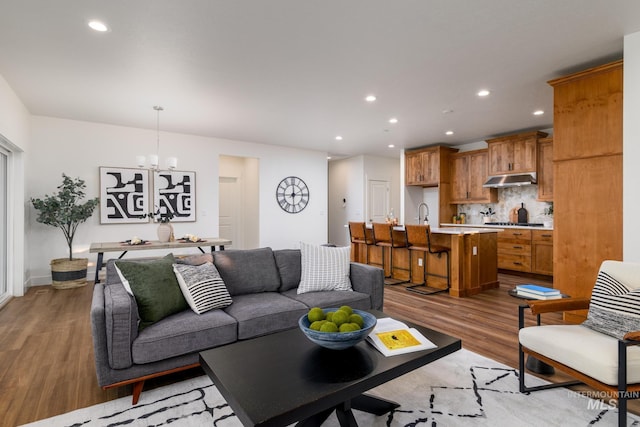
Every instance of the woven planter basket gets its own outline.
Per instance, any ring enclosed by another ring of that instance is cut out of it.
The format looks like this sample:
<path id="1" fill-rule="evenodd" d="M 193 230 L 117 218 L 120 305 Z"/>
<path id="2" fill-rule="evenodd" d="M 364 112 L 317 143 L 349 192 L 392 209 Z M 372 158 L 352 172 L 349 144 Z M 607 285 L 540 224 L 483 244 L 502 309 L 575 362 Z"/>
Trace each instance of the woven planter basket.
<path id="1" fill-rule="evenodd" d="M 87 272 L 88 258 L 75 258 L 71 260 L 67 258 L 62 258 L 60 259 L 54 259 L 51 261 L 52 283 L 53 288 L 58 289 L 67 289 L 85 286 L 87 282 Z"/>

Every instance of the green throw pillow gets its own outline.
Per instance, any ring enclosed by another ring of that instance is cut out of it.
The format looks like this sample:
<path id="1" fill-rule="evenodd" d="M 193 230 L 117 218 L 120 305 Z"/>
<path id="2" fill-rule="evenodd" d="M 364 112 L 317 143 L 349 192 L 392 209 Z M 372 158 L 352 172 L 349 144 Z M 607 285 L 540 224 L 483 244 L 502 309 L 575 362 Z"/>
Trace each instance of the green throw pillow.
<path id="1" fill-rule="evenodd" d="M 182 293 L 173 269 L 175 261 L 174 256 L 170 254 L 160 259 L 149 261 L 115 261 L 116 265 L 127 280 L 130 286 L 137 303 L 140 320 L 139 329 L 141 330 L 162 319 L 172 314 L 188 309 L 189 307 Z"/>

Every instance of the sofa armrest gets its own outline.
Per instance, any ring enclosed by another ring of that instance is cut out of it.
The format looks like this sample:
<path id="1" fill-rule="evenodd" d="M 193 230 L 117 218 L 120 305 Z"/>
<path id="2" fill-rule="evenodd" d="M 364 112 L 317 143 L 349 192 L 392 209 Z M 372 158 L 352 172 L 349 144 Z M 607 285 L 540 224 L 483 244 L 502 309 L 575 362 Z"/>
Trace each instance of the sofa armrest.
<path id="1" fill-rule="evenodd" d="M 114 369 L 121 369 L 129 367 L 133 364 L 131 349 L 133 340 L 138 336 L 138 319 L 137 306 L 134 297 L 127 293 L 124 287 L 120 282 L 116 284 L 110 284 L 104 287 L 104 325 L 106 337 L 108 360 L 110 367 Z"/>
<path id="2" fill-rule="evenodd" d="M 371 308 L 377 310 L 382 310 L 383 306 L 384 290 L 384 273 L 382 269 L 374 266 L 352 262 L 350 265 L 350 279 L 353 290 L 370 295 L 371 301 Z"/>

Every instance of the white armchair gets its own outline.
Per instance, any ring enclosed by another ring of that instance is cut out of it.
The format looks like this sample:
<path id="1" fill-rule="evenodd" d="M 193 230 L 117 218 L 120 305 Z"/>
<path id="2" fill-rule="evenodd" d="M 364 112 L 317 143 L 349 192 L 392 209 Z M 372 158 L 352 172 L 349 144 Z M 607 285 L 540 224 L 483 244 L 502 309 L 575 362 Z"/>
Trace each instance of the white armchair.
<path id="1" fill-rule="evenodd" d="M 626 426 L 627 400 L 640 398 L 640 309 L 640 264 L 608 260 L 602 263 L 591 299 L 578 298 L 532 301 L 519 308 L 519 352 L 520 392 L 529 392 L 581 383 L 587 384 L 607 396 L 618 401 L 618 426 Z M 576 381 L 531 387 L 525 386 L 525 353 L 577 379 Z M 525 310 L 530 309 L 532 314 L 539 315 L 543 313 L 588 309 L 588 320 L 579 325 L 552 325 L 524 327 Z"/>

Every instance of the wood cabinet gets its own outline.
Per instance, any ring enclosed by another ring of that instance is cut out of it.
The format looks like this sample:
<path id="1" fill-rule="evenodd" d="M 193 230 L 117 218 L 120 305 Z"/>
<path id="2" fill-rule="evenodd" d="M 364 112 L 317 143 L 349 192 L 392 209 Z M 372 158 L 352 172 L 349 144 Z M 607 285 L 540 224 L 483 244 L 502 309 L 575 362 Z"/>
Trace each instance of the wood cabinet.
<path id="1" fill-rule="evenodd" d="M 547 133 L 536 131 L 531 132 L 520 133 L 487 140 L 489 157 L 489 176 L 497 175 L 525 173 L 537 173 L 537 147 L 538 139 L 546 137 Z"/>
<path id="2" fill-rule="evenodd" d="M 538 200 L 543 201 L 553 201 L 553 139 L 550 137 L 539 139 L 538 146 L 538 171 L 537 175 L 538 189 Z"/>
<path id="3" fill-rule="evenodd" d="M 503 269 L 525 272 L 531 272 L 531 230 L 515 229 L 506 229 L 498 233 L 498 268 Z"/>
<path id="4" fill-rule="evenodd" d="M 600 265 L 606 259 L 622 260 L 622 147 L 623 64 L 621 60 L 550 81 L 554 89 L 554 125 L 553 148 L 554 180 L 554 243 L 553 247 L 554 287 L 573 297 L 590 297 Z M 565 315 L 565 319 L 571 321 L 582 321 L 586 312 L 575 315 Z"/>
<path id="5" fill-rule="evenodd" d="M 531 272 L 546 275 L 553 275 L 553 231 L 549 230 L 531 230 L 532 236 L 532 250 L 531 254 L 532 258 L 532 265 Z"/>
<path id="6" fill-rule="evenodd" d="M 442 181 L 443 172 L 448 171 L 449 154 L 459 151 L 448 147 L 438 146 L 430 147 L 407 151 L 405 153 L 405 177 L 406 185 L 428 187 L 438 187 Z M 441 166 L 446 161 L 446 167 Z"/>
<path id="7" fill-rule="evenodd" d="M 453 154 L 451 158 L 451 203 L 497 203 L 497 189 L 493 188 L 484 188 L 483 185 L 488 176 L 488 151 L 485 149 Z"/>

